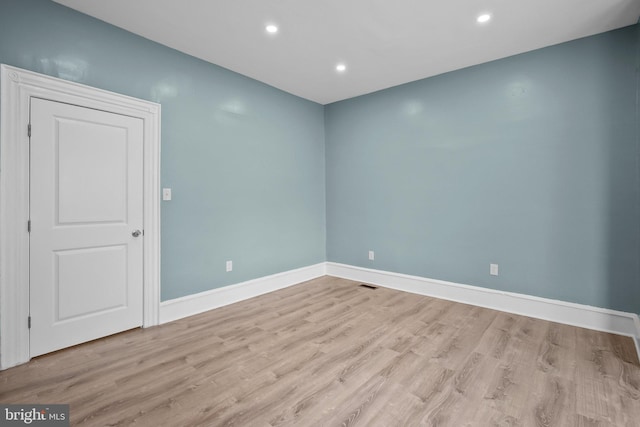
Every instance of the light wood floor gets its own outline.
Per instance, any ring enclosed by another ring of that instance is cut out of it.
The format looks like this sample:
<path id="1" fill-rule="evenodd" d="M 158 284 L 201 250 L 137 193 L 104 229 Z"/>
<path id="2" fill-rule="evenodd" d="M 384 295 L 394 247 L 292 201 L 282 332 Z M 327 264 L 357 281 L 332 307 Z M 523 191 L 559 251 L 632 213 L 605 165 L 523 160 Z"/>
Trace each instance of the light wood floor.
<path id="1" fill-rule="evenodd" d="M 134 330 L 38 358 L 25 365 L 0 372 L 0 403 L 70 403 L 72 425 L 205 426 L 420 426 L 640 426 L 640 368 L 632 339 L 382 288 L 371 290 L 347 280 L 326 277 L 159 327 Z"/>

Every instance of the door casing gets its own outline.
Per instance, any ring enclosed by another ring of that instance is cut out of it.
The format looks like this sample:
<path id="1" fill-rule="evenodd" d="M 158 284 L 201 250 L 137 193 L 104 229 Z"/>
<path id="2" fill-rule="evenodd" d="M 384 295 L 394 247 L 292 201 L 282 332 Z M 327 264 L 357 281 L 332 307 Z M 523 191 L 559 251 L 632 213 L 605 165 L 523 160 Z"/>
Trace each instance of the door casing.
<path id="1" fill-rule="evenodd" d="M 143 259 L 143 328 L 159 324 L 160 284 L 160 120 L 161 108 L 159 104 L 98 89 L 2 64 L 0 68 L 0 230 L 0 369 L 5 369 L 29 361 L 29 234 L 26 226 L 29 216 L 29 140 L 28 131 L 30 98 L 35 97 L 112 112 L 142 119 L 144 123 L 144 182 L 143 199 L 145 241 Z"/>

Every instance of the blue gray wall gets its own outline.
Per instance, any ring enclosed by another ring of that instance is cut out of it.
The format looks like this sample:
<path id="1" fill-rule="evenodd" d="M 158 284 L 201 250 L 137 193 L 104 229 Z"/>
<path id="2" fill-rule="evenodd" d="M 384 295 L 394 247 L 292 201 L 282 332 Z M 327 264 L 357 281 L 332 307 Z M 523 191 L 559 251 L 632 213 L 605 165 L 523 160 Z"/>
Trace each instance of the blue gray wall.
<path id="1" fill-rule="evenodd" d="M 638 150 L 638 118 L 636 114 L 638 26 L 630 27 L 465 69 L 325 106 L 327 181 L 327 258 L 331 261 L 640 313 L 640 228 Z M 499 263 L 499 277 L 489 275 L 489 263 Z M 368 261 L 367 250 L 375 250 L 375 261 Z"/>
<path id="2" fill-rule="evenodd" d="M 180 53 L 46 0 L 0 0 L 0 62 L 162 103 L 162 186 L 174 188 L 174 200 L 162 206 L 162 300 L 170 299 L 327 260 L 640 313 L 640 172 L 638 165 L 640 139 L 636 66 L 640 64 L 640 27 L 635 26 L 477 66 L 326 106 L 314 104 L 234 73 Z M 489 276 L 489 263 L 500 264 L 500 276 Z M 224 262 L 232 258 L 235 271 L 224 273 Z M 367 250 L 376 251 L 376 261 L 367 260 Z"/>
<path id="3" fill-rule="evenodd" d="M 0 62 L 162 104 L 162 186 L 173 188 L 173 201 L 162 204 L 162 299 L 166 300 L 246 280 L 325 261 L 325 184 L 323 107 L 245 77 L 178 52 L 46 0 L 0 0 Z M 234 272 L 225 273 L 225 260 L 234 260 Z"/>

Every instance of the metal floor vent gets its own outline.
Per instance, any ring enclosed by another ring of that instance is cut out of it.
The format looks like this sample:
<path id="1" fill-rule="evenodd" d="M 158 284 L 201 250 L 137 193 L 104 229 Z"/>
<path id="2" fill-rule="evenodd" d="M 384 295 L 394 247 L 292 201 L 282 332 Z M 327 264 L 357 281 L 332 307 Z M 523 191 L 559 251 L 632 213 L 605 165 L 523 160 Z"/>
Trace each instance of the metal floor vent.
<path id="1" fill-rule="evenodd" d="M 366 284 L 361 284 L 358 286 L 363 287 L 369 289 L 377 289 L 377 287 L 372 285 Z"/>

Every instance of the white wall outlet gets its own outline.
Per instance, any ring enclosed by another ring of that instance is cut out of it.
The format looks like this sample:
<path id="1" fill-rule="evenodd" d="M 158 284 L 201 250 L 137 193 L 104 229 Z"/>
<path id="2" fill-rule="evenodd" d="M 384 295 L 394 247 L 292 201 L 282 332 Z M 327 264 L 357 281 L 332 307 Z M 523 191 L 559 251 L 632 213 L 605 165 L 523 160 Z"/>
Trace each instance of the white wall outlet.
<path id="1" fill-rule="evenodd" d="M 172 192 L 171 188 L 163 188 L 162 191 L 162 199 L 165 201 L 170 201 L 172 198 Z"/>
<path id="2" fill-rule="evenodd" d="M 370 251 L 372 250 L 368 251 L 368 259 L 370 260 L 374 260 L 375 256 L 374 251 Z"/>
<path id="3" fill-rule="evenodd" d="M 233 263 L 230 259 L 229 261 L 226 261 L 226 272 L 231 272 L 233 269 Z"/>
<path id="4" fill-rule="evenodd" d="M 498 264 L 490 264 L 490 275 L 498 276 L 499 272 L 499 269 Z"/>

